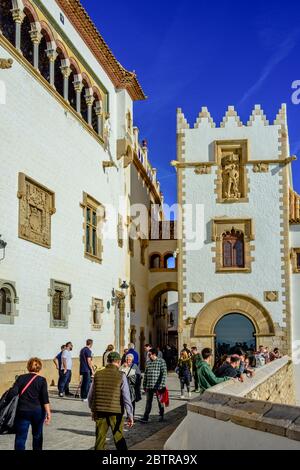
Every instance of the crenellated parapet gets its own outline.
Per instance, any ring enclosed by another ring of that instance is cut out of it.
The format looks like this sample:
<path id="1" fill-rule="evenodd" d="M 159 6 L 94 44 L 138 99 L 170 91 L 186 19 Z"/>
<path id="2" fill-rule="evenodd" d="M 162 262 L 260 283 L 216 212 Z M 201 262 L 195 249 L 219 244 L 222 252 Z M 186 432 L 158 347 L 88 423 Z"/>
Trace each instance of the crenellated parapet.
<path id="1" fill-rule="evenodd" d="M 207 107 L 202 107 L 193 128 L 211 127 L 212 128 L 242 127 L 263 126 L 277 125 L 287 127 L 286 110 L 286 105 L 283 104 L 279 110 L 273 123 L 268 120 L 261 106 L 257 104 L 252 111 L 247 122 L 247 124 L 243 123 L 234 106 L 229 106 L 219 126 L 218 127 L 213 117 Z M 181 108 L 177 108 L 177 132 L 180 132 L 186 129 L 190 129 L 190 125 L 187 120 Z"/>

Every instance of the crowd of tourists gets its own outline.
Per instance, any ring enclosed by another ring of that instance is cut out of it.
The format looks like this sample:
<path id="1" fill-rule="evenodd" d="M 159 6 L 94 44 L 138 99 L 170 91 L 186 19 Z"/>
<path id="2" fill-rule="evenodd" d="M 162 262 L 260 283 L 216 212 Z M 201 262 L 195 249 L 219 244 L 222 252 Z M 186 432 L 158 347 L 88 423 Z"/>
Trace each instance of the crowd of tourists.
<path id="1" fill-rule="evenodd" d="M 95 450 L 105 450 L 107 431 L 111 428 L 116 448 L 123 451 L 128 449 L 123 435 L 124 417 L 126 412 L 127 425 L 130 429 L 134 425 L 135 406 L 142 398 L 142 388 L 145 394 L 146 400 L 144 415 L 138 420 L 144 424 L 148 424 L 154 398 L 158 401 L 159 421 L 164 421 L 165 406 L 169 405 L 169 396 L 167 386 L 167 362 L 163 357 L 163 352 L 149 344 L 145 344 L 143 362 L 144 369 L 142 377 L 140 356 L 131 342 L 121 356 L 112 345 L 108 345 L 102 356 L 102 367 L 98 368 L 94 365 L 92 354 L 93 341 L 89 338 L 79 354 L 80 372 L 81 379 L 78 389 L 81 400 L 87 402 L 96 425 L 96 437 Z M 223 354 L 212 367 L 213 351 L 209 348 L 204 348 L 201 352 L 194 346 L 190 349 L 184 344 L 175 368 L 180 384 L 180 398 L 185 399 L 185 388 L 187 397 L 191 398 L 191 385 L 194 381 L 194 392 L 202 393 L 210 387 L 229 380 L 244 381 L 245 376 L 253 377 L 255 369 L 281 357 L 279 348 L 270 351 L 267 347 L 259 346 L 258 350 L 250 354 L 237 347 L 232 354 Z M 13 408 L 10 404 L 17 396 L 14 420 L 15 450 L 25 450 L 29 427 L 32 426 L 32 450 L 41 450 L 43 445 L 43 426 L 51 422 L 51 412 L 46 379 L 41 376 L 42 362 L 39 358 L 31 358 L 27 365 L 28 373 L 18 377 L 13 387 L 4 394 L 0 402 L 0 415 L 7 403 L 7 408 Z M 58 372 L 58 397 L 73 396 L 69 388 L 72 376 L 72 342 L 67 342 L 53 360 Z"/>

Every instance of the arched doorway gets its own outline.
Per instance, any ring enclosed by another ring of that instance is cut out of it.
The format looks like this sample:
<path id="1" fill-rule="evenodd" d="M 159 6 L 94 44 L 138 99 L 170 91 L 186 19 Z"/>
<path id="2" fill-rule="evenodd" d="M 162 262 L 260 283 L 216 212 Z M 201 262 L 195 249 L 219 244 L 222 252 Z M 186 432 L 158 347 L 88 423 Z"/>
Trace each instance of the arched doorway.
<path id="1" fill-rule="evenodd" d="M 256 331 L 255 327 L 251 320 L 245 316 L 239 313 L 231 313 L 222 317 L 217 323 L 215 327 L 215 347 L 217 357 L 226 354 L 233 354 L 238 350 L 248 351 L 256 349 L 256 338 L 255 340 Z"/>
<path id="2" fill-rule="evenodd" d="M 158 285 L 151 290 L 149 297 L 149 316 L 148 320 L 149 328 L 149 338 L 154 346 L 159 346 L 166 357 L 166 352 L 171 350 L 173 355 L 177 358 L 178 350 L 178 288 L 176 282 L 166 282 Z M 166 348 L 168 344 L 170 348 Z"/>
<path id="3" fill-rule="evenodd" d="M 209 347 L 214 349 L 215 345 L 215 330 L 218 323 L 224 317 L 233 313 L 241 315 L 249 320 L 253 325 L 255 332 L 255 339 L 261 344 L 272 345 L 275 338 L 275 327 L 271 316 L 267 309 L 255 298 L 241 294 L 233 294 L 218 298 L 207 303 L 199 313 L 194 322 L 192 329 L 192 337 L 200 339 L 201 347 Z"/>

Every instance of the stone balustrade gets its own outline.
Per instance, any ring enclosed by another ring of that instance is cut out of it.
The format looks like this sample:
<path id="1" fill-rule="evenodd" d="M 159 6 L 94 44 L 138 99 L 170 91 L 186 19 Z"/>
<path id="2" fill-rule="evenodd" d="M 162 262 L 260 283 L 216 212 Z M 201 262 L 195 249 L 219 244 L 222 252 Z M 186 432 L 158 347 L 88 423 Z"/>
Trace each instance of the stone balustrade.
<path id="1" fill-rule="evenodd" d="M 294 406 L 295 398 L 293 379 L 293 365 L 287 356 L 256 370 L 255 377 L 246 379 L 243 383 L 232 380 L 223 383 L 211 388 L 198 398 L 189 403 L 187 416 L 166 443 L 165 449 L 275 449 L 300 449 L 300 407 Z"/>

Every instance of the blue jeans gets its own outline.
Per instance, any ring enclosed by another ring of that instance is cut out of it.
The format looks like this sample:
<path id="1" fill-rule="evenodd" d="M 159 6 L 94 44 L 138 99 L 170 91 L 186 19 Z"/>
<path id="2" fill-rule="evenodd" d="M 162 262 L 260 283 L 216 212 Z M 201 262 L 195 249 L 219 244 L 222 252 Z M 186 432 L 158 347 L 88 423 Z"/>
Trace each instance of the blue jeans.
<path id="1" fill-rule="evenodd" d="M 63 393 L 65 392 L 67 396 L 68 394 L 69 388 L 69 384 L 71 380 L 72 373 L 71 370 L 67 370 L 65 374 L 63 371 L 62 371 L 60 379 L 59 388 L 59 393 Z"/>
<path id="2" fill-rule="evenodd" d="M 89 372 L 85 372 L 81 373 L 82 377 L 81 388 L 81 399 L 85 399 L 87 398 L 91 383 L 91 375 L 90 370 Z"/>
<path id="3" fill-rule="evenodd" d="M 32 444 L 33 450 L 42 450 L 43 440 L 43 428 L 45 417 L 45 412 L 42 408 L 38 408 L 31 411 L 17 411 L 15 422 L 15 428 L 16 432 L 15 441 L 15 450 L 25 450 L 26 442 L 30 425 L 31 425 L 32 429 Z"/>

